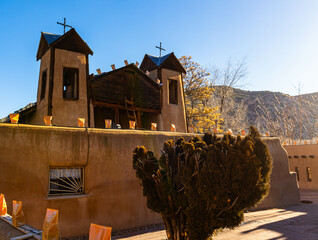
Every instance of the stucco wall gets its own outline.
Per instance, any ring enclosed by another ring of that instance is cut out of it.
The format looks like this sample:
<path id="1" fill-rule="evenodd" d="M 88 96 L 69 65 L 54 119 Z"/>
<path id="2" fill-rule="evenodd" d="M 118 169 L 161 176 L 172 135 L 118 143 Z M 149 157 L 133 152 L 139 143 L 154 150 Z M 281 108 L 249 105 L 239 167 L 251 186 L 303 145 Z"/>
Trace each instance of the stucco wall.
<path id="1" fill-rule="evenodd" d="M 279 138 L 275 138 L 265 137 L 263 139 L 267 145 L 271 155 L 273 159 L 273 168 L 271 176 L 271 186 L 269 194 L 257 207 L 259 209 L 267 208 L 280 207 L 292 205 L 296 205 L 300 203 L 300 198 L 299 191 L 296 178 L 296 174 L 289 171 L 289 165 L 287 153 L 282 147 Z"/>
<path id="2" fill-rule="evenodd" d="M 53 108 L 52 113 L 53 119 L 52 121 L 54 125 L 61 126 L 78 126 L 78 118 L 86 118 L 85 126 L 88 126 L 87 101 L 87 85 L 86 64 L 85 55 L 80 53 L 72 52 L 60 49 L 55 49 L 54 79 L 53 92 L 52 104 Z M 79 69 L 79 87 L 78 85 L 79 93 L 78 100 L 68 100 L 63 98 L 63 67 L 74 68 Z"/>
<path id="3" fill-rule="evenodd" d="M 159 130 L 170 131 L 171 127 L 171 124 L 175 124 L 176 128 L 176 131 L 181 132 L 187 132 L 184 101 L 182 81 L 180 73 L 166 69 L 162 69 L 162 105 L 161 114 L 158 120 Z M 169 79 L 177 80 L 177 92 L 178 104 L 169 104 Z"/>
<path id="4" fill-rule="evenodd" d="M 41 57 L 41 62 L 39 74 L 38 88 L 37 95 L 37 105 L 35 115 L 31 122 L 29 123 L 43 125 L 44 123 L 43 117 L 47 115 L 48 113 L 48 96 L 50 67 L 50 63 L 51 51 L 49 50 Z M 47 72 L 46 86 L 44 98 L 41 100 L 40 98 L 42 86 L 42 73 L 46 70 Z"/>
<path id="5" fill-rule="evenodd" d="M 298 183 L 300 189 L 309 190 L 317 190 L 318 188 L 318 144 L 312 144 L 310 145 L 293 145 L 284 147 L 288 153 L 290 166 L 290 171 L 295 172 L 295 167 L 298 167 L 299 175 L 299 179 Z M 308 181 L 307 174 L 307 168 L 309 167 L 311 171 L 312 181 Z"/>
<path id="6" fill-rule="evenodd" d="M 158 156 L 164 141 L 171 138 L 176 139 L 182 136 L 189 139 L 194 134 L 132 130 L 96 129 L 56 127 L 8 124 L 0 124 L 0 193 L 5 194 L 10 215 L 12 211 L 12 200 L 21 200 L 27 223 L 41 229 L 43 224 L 46 208 L 59 209 L 59 218 L 62 236 L 71 236 L 88 234 L 89 224 L 94 223 L 110 226 L 115 230 L 123 229 L 161 222 L 160 216 L 147 209 L 146 200 L 142 195 L 142 190 L 135 176 L 132 166 L 132 152 L 136 146 L 143 145 L 148 149 L 153 151 Z M 299 194 L 294 175 L 290 175 L 288 169 L 288 162 L 286 153 L 282 148 L 277 138 L 265 139 L 274 160 L 274 167 L 272 177 L 272 186 L 270 194 L 261 207 L 272 207 L 295 204 L 299 203 Z M 64 197 L 48 197 L 49 169 L 53 166 L 85 166 L 85 195 Z"/>

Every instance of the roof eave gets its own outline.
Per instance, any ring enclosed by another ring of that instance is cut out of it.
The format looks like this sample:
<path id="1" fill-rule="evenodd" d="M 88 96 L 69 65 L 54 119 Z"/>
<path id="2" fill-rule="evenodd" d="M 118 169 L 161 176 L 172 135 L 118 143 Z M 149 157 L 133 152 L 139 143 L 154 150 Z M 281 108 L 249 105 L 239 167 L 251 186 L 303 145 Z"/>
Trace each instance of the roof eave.
<path id="1" fill-rule="evenodd" d="M 93 55 L 93 52 L 87 44 L 79 35 L 74 28 L 71 28 L 71 29 L 59 38 L 50 44 L 50 46 L 54 46 L 56 45 L 65 39 L 68 35 L 73 34 L 75 34 L 76 37 L 79 38 L 86 48 L 87 50 L 87 54 Z"/>

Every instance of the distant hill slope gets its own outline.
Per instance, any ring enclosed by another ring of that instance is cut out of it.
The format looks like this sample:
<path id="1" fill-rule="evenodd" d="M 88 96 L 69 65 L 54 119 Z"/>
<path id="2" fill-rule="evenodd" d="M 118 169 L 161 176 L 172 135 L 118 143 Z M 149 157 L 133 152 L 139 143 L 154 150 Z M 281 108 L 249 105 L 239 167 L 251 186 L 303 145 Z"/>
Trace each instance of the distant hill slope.
<path id="1" fill-rule="evenodd" d="M 231 108 L 233 108 L 228 117 L 230 118 L 234 116 L 233 111 L 240 108 L 241 104 L 245 107 L 245 111 L 239 110 L 246 115 L 246 120 L 247 125 L 255 125 L 262 133 L 269 131 L 271 135 L 282 136 L 293 139 L 298 139 L 301 135 L 303 139 L 309 139 L 317 136 L 318 130 L 318 92 L 309 94 L 305 94 L 296 96 L 292 96 L 278 92 L 264 91 L 247 91 L 230 87 L 230 93 L 228 96 L 229 101 L 232 101 Z M 212 100 L 212 104 L 220 106 L 220 90 L 221 86 L 215 86 L 215 93 Z"/>

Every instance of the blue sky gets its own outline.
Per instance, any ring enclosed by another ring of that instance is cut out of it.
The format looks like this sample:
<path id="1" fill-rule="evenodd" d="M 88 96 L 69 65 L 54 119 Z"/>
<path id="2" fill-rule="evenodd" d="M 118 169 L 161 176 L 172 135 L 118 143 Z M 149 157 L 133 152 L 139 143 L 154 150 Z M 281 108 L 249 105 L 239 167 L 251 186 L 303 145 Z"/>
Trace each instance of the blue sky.
<path id="1" fill-rule="evenodd" d="M 0 40 L 1 55 L 0 60 L 0 118 L 36 100 L 39 65 L 35 58 L 40 38 L 41 31 L 63 34 L 63 28 L 55 23 L 66 17 L 68 24 L 72 25 L 93 50 L 94 55 L 90 57 L 90 73 L 96 72 L 95 69 L 99 68 L 103 71 L 111 71 L 111 64 L 121 67 L 126 59 L 130 62 L 141 61 L 145 53 L 158 55 L 158 51 L 155 47 L 161 41 L 167 53 L 172 51 L 179 57 L 183 55 L 191 55 L 195 61 L 208 68 L 224 66 L 229 58 L 235 61 L 246 57 L 248 75 L 244 81 L 247 85 L 243 89 L 278 91 L 293 95 L 297 93 L 295 87 L 301 82 L 303 93 L 318 92 L 318 0 L 264 0 L 255 1 L 249 0 L 189 1 L 185 0 L 139 1 L 118 0 L 114 1 L 59 1 L 10 1 L 0 0 L 0 25 L 1 29 Z"/>

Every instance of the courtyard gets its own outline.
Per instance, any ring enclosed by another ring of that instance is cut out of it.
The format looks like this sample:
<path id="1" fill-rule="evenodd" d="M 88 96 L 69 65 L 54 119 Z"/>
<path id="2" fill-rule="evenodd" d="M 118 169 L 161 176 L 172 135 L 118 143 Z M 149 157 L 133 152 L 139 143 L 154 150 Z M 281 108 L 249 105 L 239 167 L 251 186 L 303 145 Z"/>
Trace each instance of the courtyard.
<path id="1" fill-rule="evenodd" d="M 214 240 L 236 239 L 249 240 L 283 240 L 287 239 L 300 240 L 311 240 L 318 239 L 318 191 L 301 191 L 301 200 L 306 202 L 299 205 L 286 208 L 277 208 L 246 213 L 244 223 L 239 227 L 233 230 L 227 229 L 217 234 L 214 238 Z M 167 239 L 163 226 L 156 225 L 148 228 L 123 232 L 115 233 L 112 239 L 129 240 L 163 240 Z"/>

